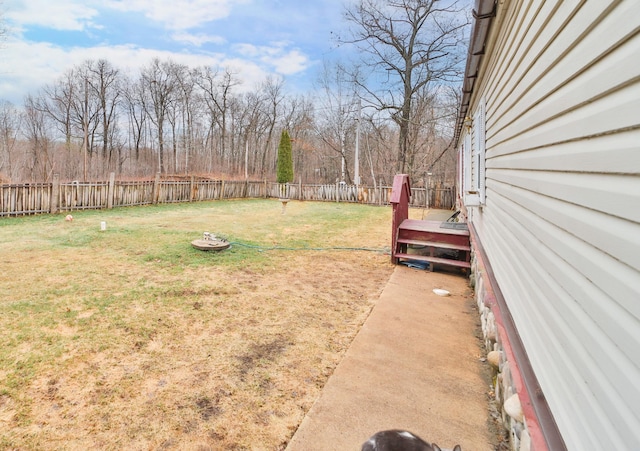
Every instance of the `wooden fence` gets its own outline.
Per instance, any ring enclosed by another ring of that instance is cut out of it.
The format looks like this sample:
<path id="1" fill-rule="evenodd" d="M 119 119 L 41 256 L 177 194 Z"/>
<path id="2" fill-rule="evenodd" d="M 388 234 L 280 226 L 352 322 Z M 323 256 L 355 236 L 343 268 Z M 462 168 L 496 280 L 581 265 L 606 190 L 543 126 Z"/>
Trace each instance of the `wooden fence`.
<path id="1" fill-rule="evenodd" d="M 162 203 L 186 202 L 244 198 L 286 198 L 297 200 L 362 203 L 373 205 L 389 205 L 391 187 L 387 186 L 374 187 L 339 184 L 314 185 L 310 184 L 281 184 L 264 181 L 244 181 L 200 180 L 193 177 L 186 180 L 164 180 L 157 176 L 154 180 L 132 181 L 117 181 L 113 173 L 108 181 L 61 183 L 57 177 L 50 183 L 0 184 L 0 216 L 16 216 L 90 209 L 109 209 L 114 207 L 148 205 Z M 439 187 L 428 188 L 412 188 L 410 205 L 414 207 L 452 209 L 454 205 L 455 192 L 453 187 Z"/>

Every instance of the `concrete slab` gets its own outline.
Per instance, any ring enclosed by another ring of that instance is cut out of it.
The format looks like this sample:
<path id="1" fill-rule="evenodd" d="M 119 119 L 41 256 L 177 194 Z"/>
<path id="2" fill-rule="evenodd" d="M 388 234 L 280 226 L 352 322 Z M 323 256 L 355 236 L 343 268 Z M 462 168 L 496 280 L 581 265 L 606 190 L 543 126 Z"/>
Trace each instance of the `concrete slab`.
<path id="1" fill-rule="evenodd" d="M 362 443 L 379 430 L 396 428 L 409 430 L 426 440 L 448 448 L 460 443 L 463 450 L 492 450 L 488 422 L 489 418 L 487 368 L 480 360 L 482 352 L 476 336 L 478 319 L 465 277 L 458 275 L 424 271 L 397 266 L 379 300 L 315 403 L 306 416 L 287 447 L 287 451 L 359 450 Z M 445 297 L 432 293 L 434 288 L 447 289 L 451 294 Z"/>

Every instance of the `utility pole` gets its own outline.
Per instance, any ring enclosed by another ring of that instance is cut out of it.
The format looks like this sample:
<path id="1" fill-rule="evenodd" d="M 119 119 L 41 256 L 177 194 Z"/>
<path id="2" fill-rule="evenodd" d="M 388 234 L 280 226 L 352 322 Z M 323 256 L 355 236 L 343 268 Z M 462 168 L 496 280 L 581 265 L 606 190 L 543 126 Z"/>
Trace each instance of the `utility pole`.
<path id="1" fill-rule="evenodd" d="M 346 133 L 344 129 L 341 124 L 340 150 L 341 156 L 341 177 L 340 181 L 343 185 L 345 183 L 346 175 L 346 167 L 345 144 L 345 133 Z"/>
<path id="2" fill-rule="evenodd" d="M 88 143 L 88 88 L 88 80 L 85 75 L 84 84 L 84 97 L 83 132 L 83 140 L 84 162 L 84 181 L 87 182 L 87 165 Z"/>
<path id="3" fill-rule="evenodd" d="M 431 209 L 430 196 L 430 189 L 432 172 L 427 172 L 426 189 L 426 205 L 427 209 Z"/>
<path id="4" fill-rule="evenodd" d="M 362 99 L 358 98 L 358 111 L 356 121 L 356 127 L 355 150 L 355 160 L 354 177 L 356 186 L 360 185 L 359 166 L 359 143 L 360 131 L 361 109 L 361 100 Z"/>
<path id="5" fill-rule="evenodd" d="M 248 136 L 245 142 L 245 144 L 244 166 L 245 180 L 248 180 L 248 157 L 249 149 L 248 140 Z"/>

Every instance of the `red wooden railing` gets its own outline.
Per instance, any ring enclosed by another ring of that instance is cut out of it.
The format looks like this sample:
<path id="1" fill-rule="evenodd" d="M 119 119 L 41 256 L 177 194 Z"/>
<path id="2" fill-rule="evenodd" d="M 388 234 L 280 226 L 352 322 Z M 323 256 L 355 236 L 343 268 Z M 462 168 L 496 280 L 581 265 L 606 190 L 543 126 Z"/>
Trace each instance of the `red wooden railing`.
<path id="1" fill-rule="evenodd" d="M 392 263 L 397 264 L 397 260 L 394 256 L 397 250 L 397 244 L 398 230 L 402 222 L 406 219 L 408 219 L 409 204 L 411 193 L 409 178 L 408 174 L 397 174 L 394 178 L 390 201 L 393 210 L 392 223 L 392 244 L 391 257 Z"/>

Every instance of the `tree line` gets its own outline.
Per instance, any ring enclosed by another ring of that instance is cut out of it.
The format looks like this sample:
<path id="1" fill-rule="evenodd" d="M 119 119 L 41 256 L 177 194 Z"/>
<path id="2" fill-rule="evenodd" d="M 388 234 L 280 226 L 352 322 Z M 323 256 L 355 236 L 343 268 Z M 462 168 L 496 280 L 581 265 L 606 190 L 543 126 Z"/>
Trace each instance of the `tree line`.
<path id="1" fill-rule="evenodd" d="M 453 181 L 456 161 L 450 145 L 457 105 L 461 33 L 464 23 L 442 22 L 445 15 L 430 2 L 411 0 L 394 1 L 391 9 L 376 9 L 377 0 L 363 0 L 347 11 L 346 18 L 354 24 L 354 34 L 346 42 L 364 47 L 370 58 L 361 64 L 325 64 L 311 93 L 289 94 L 284 78 L 272 76 L 255 87 L 243 86 L 238 75 L 227 68 L 187 66 L 168 59 L 152 59 L 136 73 L 127 73 L 106 59 L 88 60 L 67 70 L 61 77 L 26 96 L 21 107 L 0 100 L 0 182 L 49 181 L 55 173 L 68 180 L 94 180 L 115 172 L 120 177 L 148 177 L 154 174 L 224 176 L 230 178 L 275 179 L 279 138 L 285 129 L 290 136 L 295 177 L 307 183 L 355 183 L 356 174 L 363 184 L 389 183 L 396 172 L 407 172 L 416 180 L 429 178 Z M 387 78 L 386 82 L 380 78 L 380 70 Z M 388 22 L 381 19 L 390 13 Z M 438 33 L 427 32 L 435 27 Z M 359 174 L 355 170 L 357 157 Z"/>

